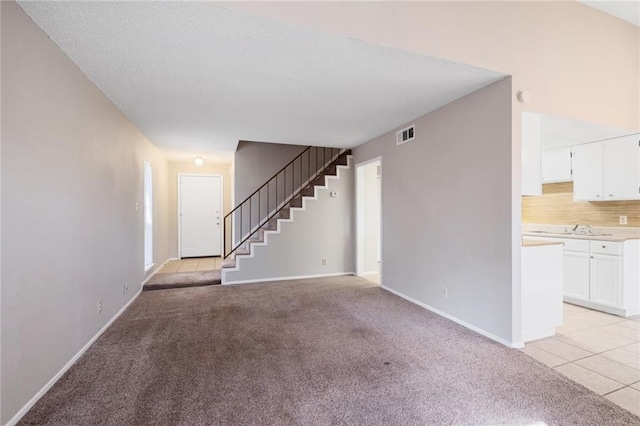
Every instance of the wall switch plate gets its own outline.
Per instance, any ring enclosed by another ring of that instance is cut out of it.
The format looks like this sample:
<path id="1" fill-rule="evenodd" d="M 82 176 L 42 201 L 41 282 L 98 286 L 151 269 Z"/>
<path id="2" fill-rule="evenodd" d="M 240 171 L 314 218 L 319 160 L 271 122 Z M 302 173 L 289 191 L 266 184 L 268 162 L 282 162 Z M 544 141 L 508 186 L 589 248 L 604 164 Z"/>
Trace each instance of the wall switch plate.
<path id="1" fill-rule="evenodd" d="M 97 314 L 100 314 L 102 311 L 102 302 L 100 299 L 97 303 Z"/>
<path id="2" fill-rule="evenodd" d="M 448 298 L 448 289 L 446 287 L 442 287 L 442 294 L 443 298 Z"/>
<path id="3" fill-rule="evenodd" d="M 327 260 L 326 258 L 322 258 L 322 266 L 327 266 Z"/>
<path id="4" fill-rule="evenodd" d="M 126 295 L 128 292 L 128 284 L 126 283 L 124 283 L 124 294 Z"/>
<path id="5" fill-rule="evenodd" d="M 619 216 L 619 224 L 622 225 L 627 225 L 628 221 L 627 223 L 627 216 Z"/>
<path id="6" fill-rule="evenodd" d="M 330 193 L 330 197 L 334 198 L 338 197 L 338 192 L 336 191 L 331 191 Z"/>

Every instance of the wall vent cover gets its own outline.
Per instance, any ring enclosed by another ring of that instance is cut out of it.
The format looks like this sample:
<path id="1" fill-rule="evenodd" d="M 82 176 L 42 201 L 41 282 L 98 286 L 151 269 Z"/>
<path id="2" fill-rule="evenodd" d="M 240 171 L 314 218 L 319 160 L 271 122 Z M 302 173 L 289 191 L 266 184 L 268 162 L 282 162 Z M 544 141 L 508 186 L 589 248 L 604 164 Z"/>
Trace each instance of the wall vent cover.
<path id="1" fill-rule="evenodd" d="M 408 127 L 401 130 L 396 133 L 396 139 L 397 145 L 400 145 L 410 141 L 414 139 L 415 137 L 415 125 L 412 125 Z"/>

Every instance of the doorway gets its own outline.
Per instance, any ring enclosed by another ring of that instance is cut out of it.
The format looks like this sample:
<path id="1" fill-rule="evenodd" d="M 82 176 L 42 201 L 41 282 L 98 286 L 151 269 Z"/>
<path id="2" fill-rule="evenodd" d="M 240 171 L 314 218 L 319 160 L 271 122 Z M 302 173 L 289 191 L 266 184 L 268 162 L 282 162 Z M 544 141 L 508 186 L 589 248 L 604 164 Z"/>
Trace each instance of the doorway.
<path id="1" fill-rule="evenodd" d="M 382 173 L 381 158 L 376 159 L 356 165 L 356 181 L 357 193 L 356 197 L 357 211 L 357 275 L 377 284 L 381 284 L 382 217 Z"/>
<path id="2" fill-rule="evenodd" d="M 215 175 L 178 174 L 178 200 L 179 258 L 217 256 L 221 256 L 222 230 L 221 222 L 222 218 L 222 175 Z"/>

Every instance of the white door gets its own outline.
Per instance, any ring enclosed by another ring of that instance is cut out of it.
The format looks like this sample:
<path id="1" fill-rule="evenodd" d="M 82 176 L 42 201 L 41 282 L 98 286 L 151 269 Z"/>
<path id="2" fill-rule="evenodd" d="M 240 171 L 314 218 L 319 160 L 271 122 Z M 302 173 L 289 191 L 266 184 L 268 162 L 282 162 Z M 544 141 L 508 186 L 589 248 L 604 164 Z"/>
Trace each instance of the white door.
<path id="1" fill-rule="evenodd" d="M 220 256 L 221 252 L 222 188 L 222 180 L 220 176 L 194 175 L 179 175 L 179 210 L 180 244 L 180 257 Z"/>
<path id="2" fill-rule="evenodd" d="M 621 258 L 617 256 L 595 254 L 591 256 L 591 302 L 614 307 L 621 307 Z"/>
<path id="3" fill-rule="evenodd" d="M 564 251 L 563 258 L 563 281 L 564 287 L 563 292 L 564 296 L 585 301 L 589 301 L 589 277 L 590 273 L 589 260 L 589 253 Z"/>
<path id="4" fill-rule="evenodd" d="M 382 232 L 381 225 L 382 204 L 381 181 L 381 160 L 377 160 L 368 163 L 357 165 L 356 187 L 357 219 L 357 274 L 370 281 L 380 284 Z"/>
<path id="5" fill-rule="evenodd" d="M 596 143 L 591 143 L 574 147 L 574 153 L 572 161 L 573 169 L 574 195 L 574 200 L 604 200 L 603 187 L 603 145 L 601 141 Z"/>

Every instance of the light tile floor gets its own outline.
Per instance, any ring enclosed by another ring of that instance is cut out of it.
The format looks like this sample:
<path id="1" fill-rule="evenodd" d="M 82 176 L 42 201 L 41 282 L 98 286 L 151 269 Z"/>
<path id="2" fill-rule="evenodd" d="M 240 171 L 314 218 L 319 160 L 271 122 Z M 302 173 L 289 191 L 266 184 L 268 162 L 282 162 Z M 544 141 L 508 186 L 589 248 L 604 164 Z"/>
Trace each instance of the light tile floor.
<path id="1" fill-rule="evenodd" d="M 371 282 L 379 285 L 380 283 L 380 273 L 374 273 L 370 274 L 367 274 L 361 275 L 361 277 Z"/>
<path id="2" fill-rule="evenodd" d="M 193 272 L 198 271 L 206 271 L 210 270 L 221 269 L 222 263 L 222 257 L 204 257 L 202 258 L 187 258 L 176 260 L 171 260 L 164 265 L 158 272 L 159 273 Z"/>
<path id="3" fill-rule="evenodd" d="M 627 319 L 565 303 L 563 307 L 564 311 L 564 323 L 557 330 L 556 336 L 528 343 L 522 351 L 541 362 L 635 414 L 640 416 L 640 316 Z"/>

